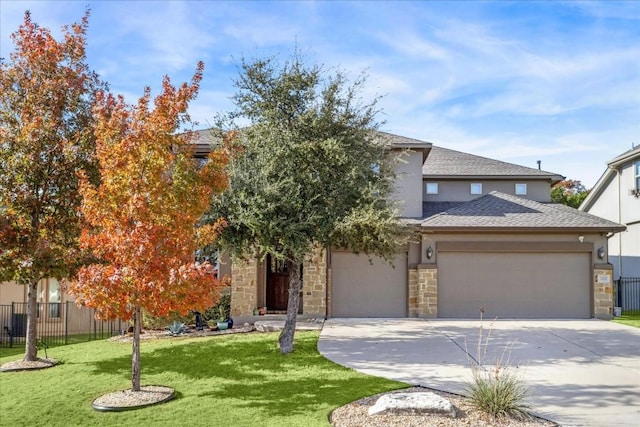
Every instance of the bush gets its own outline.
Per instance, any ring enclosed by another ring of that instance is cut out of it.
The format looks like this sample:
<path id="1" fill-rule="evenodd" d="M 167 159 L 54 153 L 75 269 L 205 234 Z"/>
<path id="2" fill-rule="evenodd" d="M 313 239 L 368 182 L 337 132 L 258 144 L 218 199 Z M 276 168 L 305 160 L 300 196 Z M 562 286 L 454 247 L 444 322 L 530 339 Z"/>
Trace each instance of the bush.
<path id="1" fill-rule="evenodd" d="M 230 317 L 231 307 L 231 295 L 228 289 L 222 292 L 220 300 L 213 306 L 207 309 L 203 314 L 205 319 L 208 320 L 226 319 Z"/>
<path id="2" fill-rule="evenodd" d="M 497 359 L 492 366 L 485 363 L 492 327 L 483 341 L 483 327 L 481 323 L 475 361 L 470 359 L 473 379 L 466 384 L 470 403 L 477 409 L 496 418 L 509 416 L 519 419 L 526 419 L 530 418 L 529 412 L 531 408 L 528 402 L 530 391 L 523 378 L 512 371 L 509 365 L 509 359 L 512 343 L 505 348 L 501 357 Z M 482 322 L 482 309 L 480 319 Z"/>
<path id="3" fill-rule="evenodd" d="M 168 326 L 173 324 L 173 322 L 177 322 L 185 324 L 191 324 L 195 322 L 195 318 L 193 313 L 189 313 L 183 316 L 177 313 L 167 316 L 153 316 L 145 311 L 143 314 L 143 327 L 146 329 L 164 329 Z"/>
<path id="4" fill-rule="evenodd" d="M 468 385 L 469 399 L 474 407 L 496 418 L 510 416 L 520 419 L 530 418 L 529 412 L 530 407 L 526 401 L 530 395 L 528 388 L 522 378 L 511 372 L 509 366 L 502 366 L 498 363 L 488 368 L 479 365 L 473 369 L 473 379 Z"/>

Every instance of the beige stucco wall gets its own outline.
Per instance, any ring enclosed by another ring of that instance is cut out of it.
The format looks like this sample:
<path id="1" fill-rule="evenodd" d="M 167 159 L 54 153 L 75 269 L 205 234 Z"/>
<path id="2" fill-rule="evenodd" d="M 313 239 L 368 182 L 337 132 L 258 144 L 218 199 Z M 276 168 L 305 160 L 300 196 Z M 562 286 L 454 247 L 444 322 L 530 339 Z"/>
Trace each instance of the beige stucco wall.
<path id="1" fill-rule="evenodd" d="M 401 202 L 400 211 L 400 217 L 421 217 L 422 213 L 422 166 L 423 154 L 419 151 L 405 151 L 401 157 L 401 161 L 397 164 L 395 169 L 396 175 L 396 181 L 395 190 L 392 197 L 395 200 Z"/>
<path id="2" fill-rule="evenodd" d="M 481 196 L 470 194 L 470 183 L 482 183 L 482 196 L 493 191 L 497 191 L 515 196 L 515 183 L 522 183 L 527 184 L 527 195 L 516 195 L 519 197 L 540 202 L 550 202 L 550 182 L 547 180 L 479 180 L 467 179 L 463 180 L 433 179 L 425 178 L 422 192 L 424 201 L 441 202 L 445 201 L 448 202 L 456 201 L 463 202 L 469 201 Z M 426 194 L 426 184 L 430 182 L 434 182 L 438 183 L 438 194 Z"/>
<path id="3" fill-rule="evenodd" d="M 26 296 L 25 298 L 26 289 L 24 285 L 19 285 L 14 282 L 2 282 L 0 285 L 0 305 L 10 304 L 13 302 L 26 302 Z"/>

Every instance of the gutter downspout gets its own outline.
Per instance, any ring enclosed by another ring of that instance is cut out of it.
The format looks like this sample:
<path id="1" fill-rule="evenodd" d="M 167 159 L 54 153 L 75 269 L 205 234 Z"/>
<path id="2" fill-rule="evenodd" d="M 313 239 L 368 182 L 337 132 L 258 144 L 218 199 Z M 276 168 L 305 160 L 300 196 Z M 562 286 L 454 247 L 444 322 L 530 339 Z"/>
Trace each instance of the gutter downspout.
<path id="1" fill-rule="evenodd" d="M 618 187 L 618 224 L 622 224 L 621 217 L 621 208 L 622 210 L 621 201 L 622 197 L 621 188 L 622 190 L 621 183 L 621 171 L 617 167 L 616 171 L 617 175 Z M 618 235 L 618 279 L 622 278 L 622 231 Z"/>

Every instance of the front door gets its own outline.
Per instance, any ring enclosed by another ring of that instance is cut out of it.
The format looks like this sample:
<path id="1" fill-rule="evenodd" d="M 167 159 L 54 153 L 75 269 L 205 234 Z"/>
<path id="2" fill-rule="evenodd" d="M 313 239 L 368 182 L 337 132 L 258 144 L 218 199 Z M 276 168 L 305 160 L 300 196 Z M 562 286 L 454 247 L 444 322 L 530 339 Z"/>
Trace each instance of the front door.
<path id="1" fill-rule="evenodd" d="M 289 268 L 289 265 L 286 261 L 274 259 L 269 254 L 267 257 L 267 275 L 266 298 L 267 310 L 286 310 L 288 303 Z"/>

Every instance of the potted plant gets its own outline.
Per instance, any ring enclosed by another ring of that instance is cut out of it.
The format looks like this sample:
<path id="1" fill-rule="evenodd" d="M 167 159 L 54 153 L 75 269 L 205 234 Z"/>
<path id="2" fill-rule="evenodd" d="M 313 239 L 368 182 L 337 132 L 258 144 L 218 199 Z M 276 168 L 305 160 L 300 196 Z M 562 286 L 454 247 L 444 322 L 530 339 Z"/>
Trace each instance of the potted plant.
<path id="1" fill-rule="evenodd" d="M 220 305 L 218 308 L 218 317 L 217 324 L 218 330 L 225 330 L 229 328 L 228 318 L 227 314 L 227 310 L 225 309 L 224 305 Z"/>

